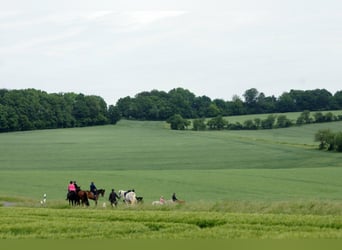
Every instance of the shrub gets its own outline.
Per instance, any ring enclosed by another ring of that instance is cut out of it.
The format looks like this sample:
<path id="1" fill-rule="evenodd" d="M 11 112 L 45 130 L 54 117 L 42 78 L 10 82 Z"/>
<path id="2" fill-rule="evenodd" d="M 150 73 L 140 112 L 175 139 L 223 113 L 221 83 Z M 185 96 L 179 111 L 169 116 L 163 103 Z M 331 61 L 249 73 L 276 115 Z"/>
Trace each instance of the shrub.
<path id="1" fill-rule="evenodd" d="M 205 120 L 204 118 L 201 118 L 193 120 L 193 130 L 198 131 L 207 129 L 206 128 Z"/>
<path id="2" fill-rule="evenodd" d="M 178 114 L 176 114 L 172 116 L 166 121 L 169 123 L 172 130 L 183 130 L 188 127 L 191 123 L 191 122 L 185 119 L 180 115 Z"/>
<path id="3" fill-rule="evenodd" d="M 315 137 L 315 141 L 320 142 L 319 147 L 320 150 L 327 148 L 329 144 L 329 141 L 331 137 L 332 131 L 331 133 L 330 129 L 322 129 L 317 132 L 316 131 Z"/>

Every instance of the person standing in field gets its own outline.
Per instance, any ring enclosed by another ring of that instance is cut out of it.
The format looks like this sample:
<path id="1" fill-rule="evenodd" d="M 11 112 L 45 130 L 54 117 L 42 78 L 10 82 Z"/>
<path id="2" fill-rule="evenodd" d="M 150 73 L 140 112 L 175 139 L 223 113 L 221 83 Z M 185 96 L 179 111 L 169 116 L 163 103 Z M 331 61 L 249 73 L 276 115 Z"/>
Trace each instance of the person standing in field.
<path id="1" fill-rule="evenodd" d="M 117 206 L 119 197 L 113 188 L 112 191 L 109 196 L 109 200 L 111 204 L 112 207 Z"/>

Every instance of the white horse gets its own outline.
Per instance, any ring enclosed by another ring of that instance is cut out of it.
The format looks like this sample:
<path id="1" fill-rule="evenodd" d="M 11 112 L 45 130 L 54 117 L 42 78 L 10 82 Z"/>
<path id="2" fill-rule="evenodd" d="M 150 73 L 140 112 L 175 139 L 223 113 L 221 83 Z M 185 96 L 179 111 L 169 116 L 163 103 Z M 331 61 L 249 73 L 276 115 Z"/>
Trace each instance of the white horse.
<path id="1" fill-rule="evenodd" d="M 123 201 L 127 204 L 136 204 L 137 202 L 136 196 L 135 192 L 131 191 L 127 193 L 127 191 L 121 190 L 118 191 L 118 196 L 123 199 Z M 126 192 L 126 196 L 125 194 Z"/>
<path id="2" fill-rule="evenodd" d="M 164 205 L 164 203 L 158 200 L 159 201 L 154 201 L 153 200 L 152 205 Z"/>
<path id="3" fill-rule="evenodd" d="M 175 203 L 171 200 L 166 200 L 163 202 L 162 202 L 159 200 L 155 201 L 154 202 L 153 200 L 152 205 L 165 205 L 172 204 Z"/>

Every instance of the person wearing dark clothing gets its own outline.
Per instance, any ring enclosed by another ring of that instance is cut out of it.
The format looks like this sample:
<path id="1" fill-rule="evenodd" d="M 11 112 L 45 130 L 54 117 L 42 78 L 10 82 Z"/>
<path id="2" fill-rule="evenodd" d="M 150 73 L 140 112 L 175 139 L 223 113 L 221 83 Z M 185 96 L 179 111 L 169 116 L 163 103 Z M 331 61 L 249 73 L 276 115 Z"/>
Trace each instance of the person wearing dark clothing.
<path id="1" fill-rule="evenodd" d="M 175 202 L 179 201 L 178 200 L 176 197 L 176 194 L 174 192 L 172 196 L 172 201 Z"/>
<path id="2" fill-rule="evenodd" d="M 113 188 L 112 191 L 109 196 L 109 200 L 111 204 L 112 207 L 117 206 L 119 197 Z"/>
<path id="3" fill-rule="evenodd" d="M 74 182 L 73 180 L 74 187 L 75 185 L 76 192 L 79 192 L 80 190 L 80 186 L 77 185 L 75 180 Z"/>
<path id="4" fill-rule="evenodd" d="M 97 193 L 97 189 L 94 183 L 95 182 L 91 182 L 90 186 L 90 190 L 94 195 L 95 197 Z"/>

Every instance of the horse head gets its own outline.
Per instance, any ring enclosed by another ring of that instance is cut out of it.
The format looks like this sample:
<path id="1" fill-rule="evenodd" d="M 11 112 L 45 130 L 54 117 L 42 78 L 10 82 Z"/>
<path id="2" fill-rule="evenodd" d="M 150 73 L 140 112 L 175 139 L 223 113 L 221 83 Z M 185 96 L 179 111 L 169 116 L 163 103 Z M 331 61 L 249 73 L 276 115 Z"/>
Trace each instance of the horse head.
<path id="1" fill-rule="evenodd" d="M 124 198 L 124 195 L 125 191 L 123 190 L 119 190 L 118 193 L 119 198 Z"/>
<path id="2" fill-rule="evenodd" d="M 105 193 L 105 189 L 100 189 L 96 192 L 99 194 L 103 197 Z"/>

